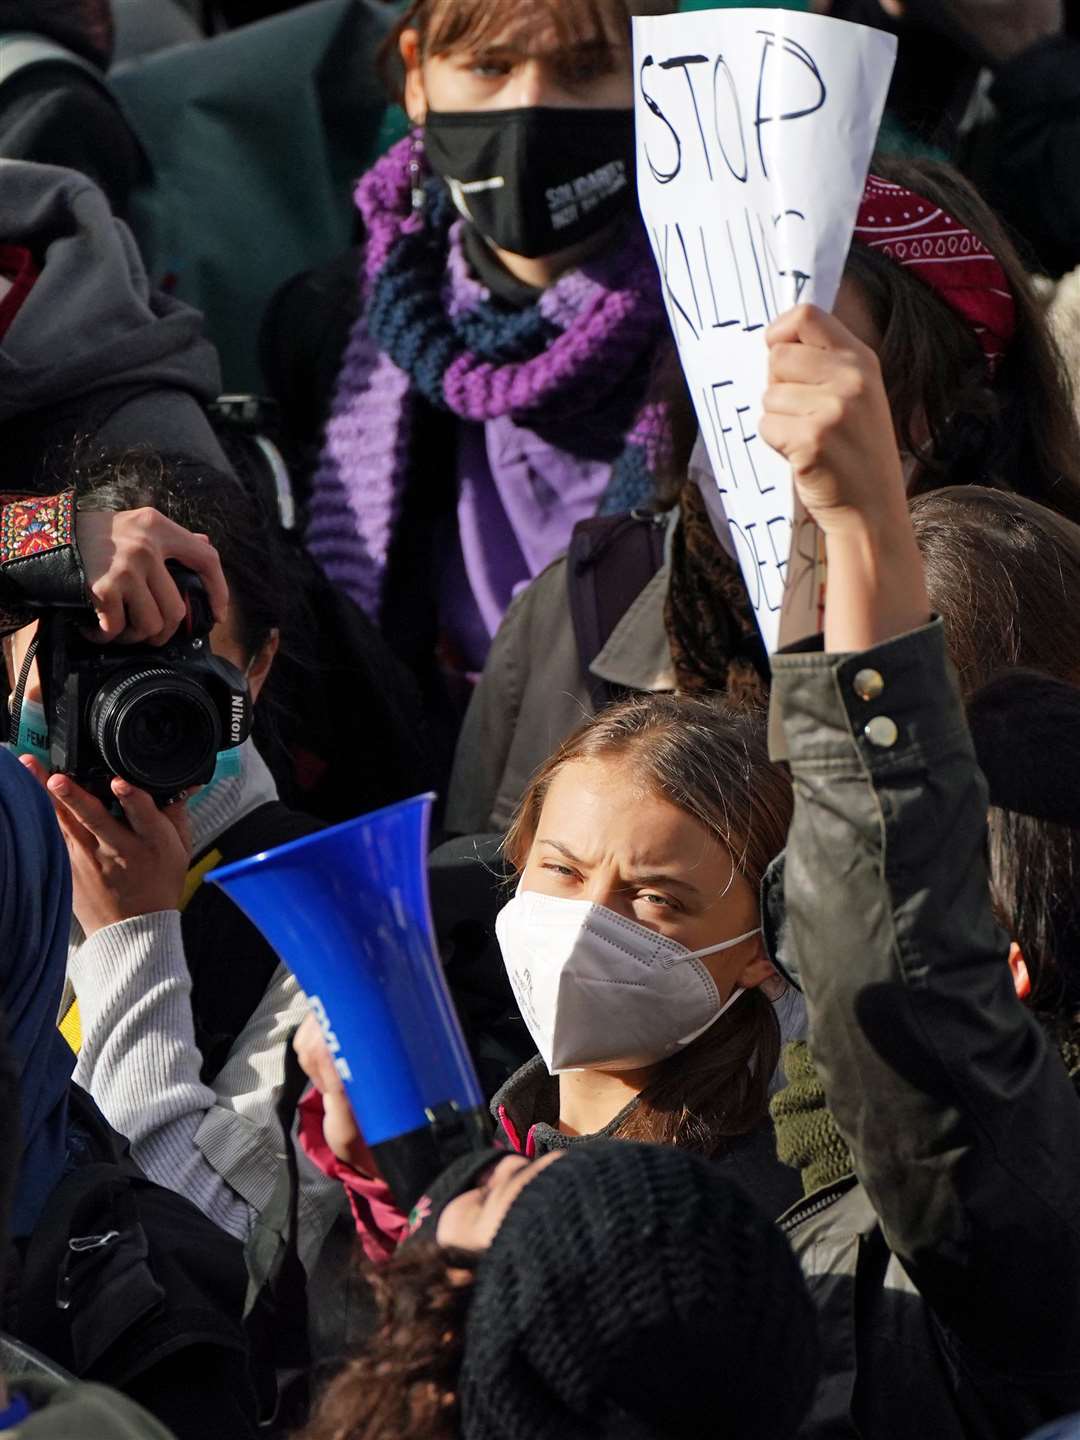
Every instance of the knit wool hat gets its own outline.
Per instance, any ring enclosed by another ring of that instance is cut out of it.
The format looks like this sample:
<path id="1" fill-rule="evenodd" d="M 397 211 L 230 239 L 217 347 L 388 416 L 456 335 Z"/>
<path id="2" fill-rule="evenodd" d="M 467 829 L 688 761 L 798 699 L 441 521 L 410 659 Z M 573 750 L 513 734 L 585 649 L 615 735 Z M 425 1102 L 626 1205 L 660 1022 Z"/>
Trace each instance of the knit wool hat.
<path id="1" fill-rule="evenodd" d="M 508 1155 L 508 1151 L 493 1146 L 466 1153 L 455 1160 L 432 1181 L 424 1195 L 419 1198 L 408 1216 L 408 1233 L 403 1246 L 419 1242 L 436 1242 L 439 1221 L 444 1210 L 456 1198 L 480 1185 L 484 1175 Z"/>
<path id="2" fill-rule="evenodd" d="M 779 1440 L 794 1435 L 812 1400 L 820 1361 L 815 1312 L 787 1240 L 746 1195 L 710 1161 L 674 1148 L 597 1140 L 576 1147 L 532 1181 L 515 1201 L 478 1269 L 466 1329 L 459 1389 L 462 1440 L 698 1440 L 725 1432 L 747 1440 Z"/>

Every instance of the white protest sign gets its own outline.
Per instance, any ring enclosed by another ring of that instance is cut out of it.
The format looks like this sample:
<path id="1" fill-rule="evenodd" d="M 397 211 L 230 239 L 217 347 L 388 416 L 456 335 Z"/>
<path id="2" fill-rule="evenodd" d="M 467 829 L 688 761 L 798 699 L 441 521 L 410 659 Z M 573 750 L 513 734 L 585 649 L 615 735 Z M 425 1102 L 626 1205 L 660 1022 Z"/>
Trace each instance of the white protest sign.
<path id="1" fill-rule="evenodd" d="M 844 267 L 895 60 L 896 40 L 885 33 L 821 16 L 760 7 L 634 19 L 635 91 L 639 201 L 660 271 L 665 299 L 730 532 L 767 649 L 820 629 L 824 575 L 818 531 L 797 505 L 789 465 L 755 435 L 767 376 L 766 327 L 801 299 L 832 310 Z"/>

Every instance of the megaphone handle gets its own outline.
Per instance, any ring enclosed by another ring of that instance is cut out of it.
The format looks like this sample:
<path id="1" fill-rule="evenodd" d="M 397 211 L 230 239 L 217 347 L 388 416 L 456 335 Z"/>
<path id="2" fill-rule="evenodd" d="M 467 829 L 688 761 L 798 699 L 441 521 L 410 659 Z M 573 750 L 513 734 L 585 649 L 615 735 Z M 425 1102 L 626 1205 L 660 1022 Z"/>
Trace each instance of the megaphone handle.
<path id="1" fill-rule="evenodd" d="M 426 1191 L 434 1179 L 456 1159 L 469 1151 L 488 1147 L 491 1142 L 491 1120 L 482 1107 L 462 1111 L 452 1104 L 442 1104 L 427 1112 L 430 1121 L 423 1126 L 372 1146 L 371 1150 L 381 1174 L 389 1186 L 399 1207 L 407 1214 Z"/>

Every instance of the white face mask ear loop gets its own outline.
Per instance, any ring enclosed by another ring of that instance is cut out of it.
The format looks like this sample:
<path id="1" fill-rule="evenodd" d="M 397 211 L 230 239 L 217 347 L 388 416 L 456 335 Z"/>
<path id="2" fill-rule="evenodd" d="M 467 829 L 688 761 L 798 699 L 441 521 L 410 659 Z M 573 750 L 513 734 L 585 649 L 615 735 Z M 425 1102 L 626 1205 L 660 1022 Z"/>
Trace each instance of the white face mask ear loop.
<path id="1" fill-rule="evenodd" d="M 704 1026 L 687 1036 L 680 1039 L 678 1043 L 680 1048 L 684 1048 L 698 1039 L 714 1026 L 720 1019 L 736 1002 L 743 995 L 747 993 L 744 987 L 736 986 L 723 1004 Z"/>
<path id="2" fill-rule="evenodd" d="M 684 1048 L 706 1033 L 736 1002 L 746 991 L 745 987 L 737 985 L 717 1012 L 703 1027 L 678 1041 L 680 1047 Z M 762 933 L 762 927 L 759 926 L 752 930 L 715 946 L 694 952 L 681 959 L 688 960 L 699 960 L 705 956 L 729 950 L 751 938 Z"/>
<path id="3" fill-rule="evenodd" d="M 703 958 L 710 955 L 724 952 L 733 948 L 751 938 L 762 933 L 762 928 L 760 925 L 749 931 L 720 943 L 691 952 L 685 956 L 679 957 L 680 962 L 690 960 Z"/>

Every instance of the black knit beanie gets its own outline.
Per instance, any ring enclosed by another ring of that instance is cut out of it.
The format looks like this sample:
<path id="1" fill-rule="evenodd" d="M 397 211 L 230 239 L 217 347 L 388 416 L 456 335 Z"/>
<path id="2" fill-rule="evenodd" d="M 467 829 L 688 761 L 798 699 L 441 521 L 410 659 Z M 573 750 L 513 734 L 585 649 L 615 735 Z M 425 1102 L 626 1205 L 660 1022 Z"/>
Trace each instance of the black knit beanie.
<path id="1" fill-rule="evenodd" d="M 461 1156 L 439 1174 L 413 1208 L 408 1217 L 408 1234 L 402 1246 L 420 1242 L 435 1241 L 440 1216 L 450 1202 L 466 1192 L 479 1186 L 485 1174 L 512 1152 L 495 1147 L 486 1147 Z"/>
<path id="2" fill-rule="evenodd" d="M 462 1440 L 698 1440 L 723 1434 L 750 1440 L 784 1440 L 795 1433 L 811 1401 L 820 1366 L 816 1316 L 786 1237 L 712 1162 L 674 1148 L 599 1141 L 576 1146 L 522 1190 L 478 1267 L 466 1327 L 459 1391 Z"/>

